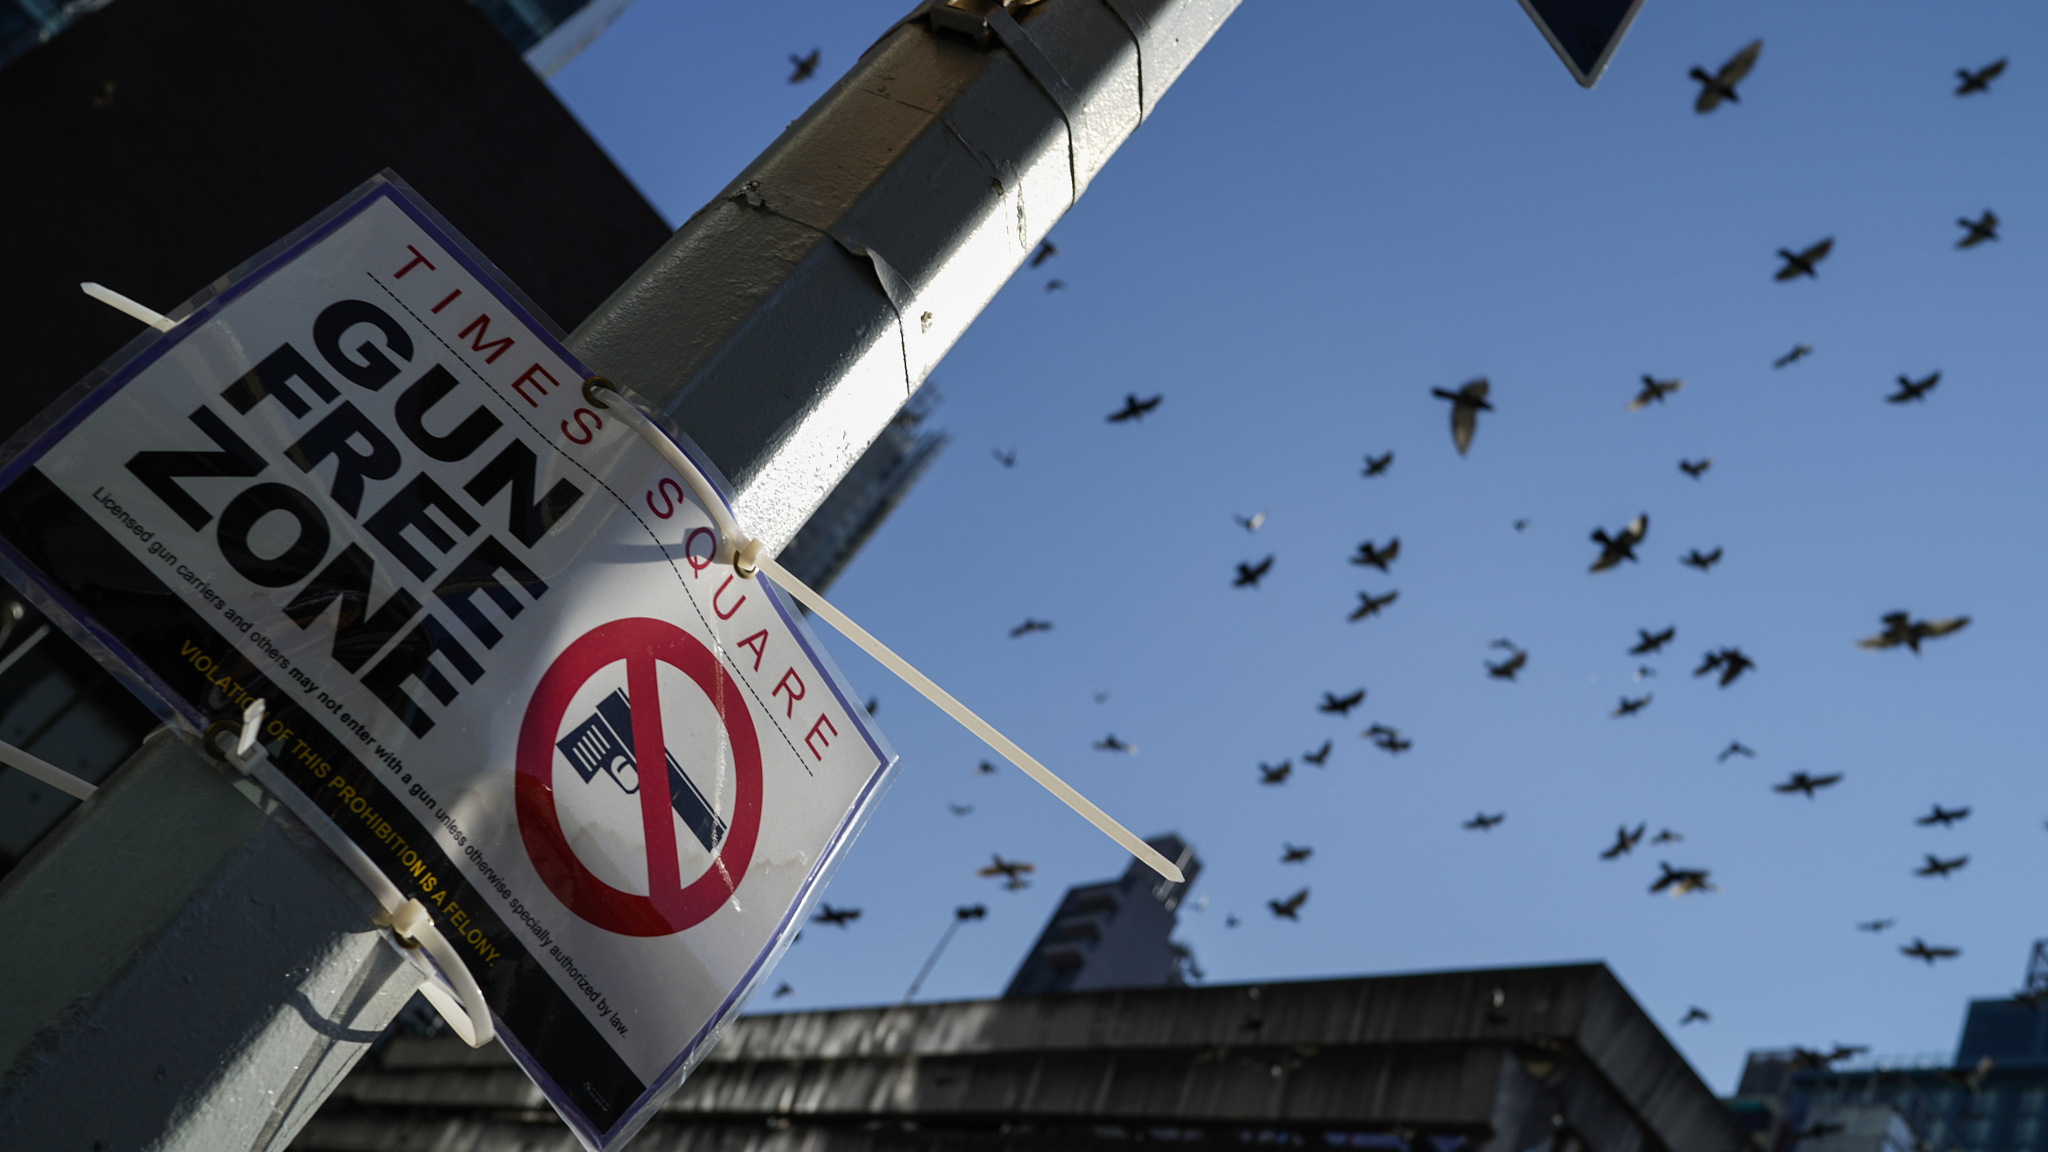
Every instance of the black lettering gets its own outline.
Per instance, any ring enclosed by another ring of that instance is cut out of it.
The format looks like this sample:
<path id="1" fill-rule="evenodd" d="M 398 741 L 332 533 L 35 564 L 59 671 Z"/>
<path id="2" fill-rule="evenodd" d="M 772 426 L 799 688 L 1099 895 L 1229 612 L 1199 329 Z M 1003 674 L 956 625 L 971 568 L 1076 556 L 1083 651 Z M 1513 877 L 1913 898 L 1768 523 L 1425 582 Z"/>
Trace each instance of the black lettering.
<path id="1" fill-rule="evenodd" d="M 367 341 L 358 346 L 355 357 L 349 356 L 340 343 L 350 328 L 368 323 L 381 332 L 390 350 L 402 360 L 411 361 L 414 343 L 403 327 L 375 304 L 360 300 L 343 300 L 329 306 L 316 318 L 313 329 L 316 347 L 336 372 L 352 382 L 370 391 L 378 390 L 399 374 L 400 368 L 376 345 Z"/>
<path id="2" fill-rule="evenodd" d="M 430 577 L 436 566 L 401 534 L 408 527 L 416 529 L 422 538 L 443 554 L 454 547 L 455 539 L 427 514 L 429 508 L 440 511 L 455 528 L 465 536 L 474 532 L 480 525 L 427 475 L 423 473 L 417 476 L 364 522 L 366 529 L 382 543 L 395 558 L 422 580 Z"/>
<path id="3" fill-rule="evenodd" d="M 417 679 L 444 706 L 454 701 L 458 691 L 429 659 L 439 651 L 469 683 L 474 683 L 484 671 L 451 634 L 430 612 L 361 679 L 366 688 L 383 701 L 416 736 L 425 736 L 436 723 L 419 703 L 402 689 L 406 679 Z"/>
<path id="4" fill-rule="evenodd" d="M 203 405 L 189 417 L 222 451 L 145 451 L 136 453 L 125 466 L 192 529 L 202 529 L 214 517 L 174 480 L 178 477 L 253 477 L 267 466 L 261 454 L 232 432 L 216 414 Z"/>
<path id="5" fill-rule="evenodd" d="M 314 500 L 293 487 L 279 483 L 264 483 L 251 486 L 235 497 L 222 512 L 216 540 L 224 559 L 248 580 L 263 587 L 283 587 L 303 581 L 325 555 L 331 537 L 327 521 Z M 266 558 L 255 554 L 248 537 L 258 521 L 275 512 L 282 512 L 294 518 L 297 528 L 293 542 L 275 557 Z"/>
<path id="6" fill-rule="evenodd" d="M 535 601 L 548 590 L 546 584 L 505 545 L 488 535 L 446 578 L 434 592 L 487 648 L 494 647 L 502 635 L 470 598 L 479 590 L 491 598 L 508 618 L 516 617 L 524 606 L 494 574 L 504 572 Z"/>
<path id="7" fill-rule="evenodd" d="M 332 497 L 352 518 L 358 515 L 366 480 L 385 480 L 397 473 L 403 460 L 397 446 L 351 403 L 345 402 L 333 410 L 285 451 L 285 455 L 303 471 L 309 473 L 322 461 L 332 455 L 337 465 L 330 489 Z M 358 450 L 353 441 L 360 439 L 364 450 Z"/>
<path id="8" fill-rule="evenodd" d="M 338 601 L 332 650 L 333 659 L 354 674 L 420 611 L 419 601 L 403 587 L 397 588 L 373 614 L 369 609 L 374 560 L 362 547 L 351 543 L 298 593 L 284 611 L 303 629 L 309 626 Z"/>
<path id="9" fill-rule="evenodd" d="M 273 397 L 296 417 L 304 417 L 311 411 L 306 401 L 289 383 L 293 378 L 301 381 L 323 401 L 331 402 L 338 397 L 338 391 L 307 359 L 287 342 L 265 358 L 220 394 L 238 413 L 245 414 L 266 397 Z"/>
<path id="10" fill-rule="evenodd" d="M 501 427 L 501 420 L 480 405 L 445 436 L 435 435 L 424 427 L 424 416 L 458 384 L 456 378 L 438 363 L 401 394 L 395 406 L 395 414 L 400 428 L 412 442 L 433 459 L 444 462 L 458 461 L 470 455 Z"/>
<path id="11" fill-rule="evenodd" d="M 583 492 L 566 479 L 561 480 L 538 502 L 533 501 L 539 462 L 533 451 L 515 439 L 465 485 L 464 490 L 479 506 L 486 506 L 504 487 L 511 486 L 507 519 L 508 531 L 524 545 L 532 548 L 561 516 L 580 499 Z"/>

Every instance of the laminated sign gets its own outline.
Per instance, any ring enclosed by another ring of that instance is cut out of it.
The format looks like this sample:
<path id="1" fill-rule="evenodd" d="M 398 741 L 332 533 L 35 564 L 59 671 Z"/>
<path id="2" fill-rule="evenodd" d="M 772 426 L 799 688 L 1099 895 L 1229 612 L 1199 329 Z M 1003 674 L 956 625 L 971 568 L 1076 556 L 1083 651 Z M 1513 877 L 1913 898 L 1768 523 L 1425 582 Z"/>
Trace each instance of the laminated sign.
<path id="1" fill-rule="evenodd" d="M 777 959 L 890 776 L 896 760 L 805 626 L 773 589 L 719 561 L 715 523 L 657 451 L 582 389 L 587 372 L 481 258 L 400 185 L 376 179 L 74 396 L 0 472 L 0 556 L 172 721 L 199 732 L 261 698 L 269 711 L 259 739 L 273 765 L 400 890 L 423 904 L 483 991 L 500 1037 L 588 1147 L 624 1140 L 702 1055 Z"/>

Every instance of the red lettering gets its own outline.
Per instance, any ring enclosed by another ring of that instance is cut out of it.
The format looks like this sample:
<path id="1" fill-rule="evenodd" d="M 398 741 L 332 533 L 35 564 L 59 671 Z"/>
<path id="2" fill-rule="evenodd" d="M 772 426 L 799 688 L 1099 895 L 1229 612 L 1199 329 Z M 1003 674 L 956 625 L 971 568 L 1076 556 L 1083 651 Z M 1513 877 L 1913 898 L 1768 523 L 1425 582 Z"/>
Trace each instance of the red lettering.
<path id="1" fill-rule="evenodd" d="M 488 334 L 489 326 L 488 316 L 480 313 L 477 319 L 458 333 L 458 337 L 468 337 L 473 330 L 477 333 L 472 339 L 472 351 L 483 352 L 488 348 L 493 350 L 485 357 L 486 363 L 494 363 L 497 358 L 513 346 L 514 338 L 507 336 L 495 341 L 486 342 L 485 338 Z"/>
<path id="2" fill-rule="evenodd" d="M 792 666 L 784 674 L 771 693 L 771 697 L 784 693 L 791 682 L 795 682 L 794 690 L 789 693 L 790 697 L 785 718 L 793 718 L 794 704 L 805 696 L 803 681 Z"/>
<path id="3" fill-rule="evenodd" d="M 539 390 L 542 396 L 547 395 L 548 387 L 533 378 L 536 374 L 546 378 L 548 383 L 560 388 L 559 382 L 540 365 L 535 363 L 513 383 L 513 389 L 533 407 L 538 407 L 537 401 L 523 391 L 525 385 L 530 384 Z M 467 335 L 468 328 L 461 333 Z M 507 338 L 508 347 L 510 338 Z"/>
<path id="4" fill-rule="evenodd" d="M 807 747 L 812 753 L 815 759 L 822 761 L 822 757 L 816 744 L 821 743 L 829 749 L 831 741 L 820 732 L 821 728 L 830 730 L 831 735 L 837 736 L 836 727 L 831 724 L 829 716 L 821 715 L 808 732 L 805 739 Z"/>
<path id="5" fill-rule="evenodd" d="M 667 519 L 674 515 L 677 504 L 682 500 L 684 495 L 681 485 L 672 478 L 664 477 L 655 488 L 646 492 L 646 501 L 651 512 L 658 518 Z M 666 508 L 656 508 L 654 498 L 658 491 L 666 503 Z"/>
<path id="6" fill-rule="evenodd" d="M 719 606 L 719 598 L 735 577 L 729 574 L 725 580 L 714 593 L 713 600 L 714 610 L 722 621 L 731 618 L 745 602 L 746 598 L 744 594 L 737 600 L 731 610 L 722 610 Z"/>
<path id="7" fill-rule="evenodd" d="M 753 670 L 758 672 L 764 655 L 769 633 L 764 629 L 753 634 L 738 642 L 741 647 L 747 648 L 754 652 Z"/>
<path id="8" fill-rule="evenodd" d="M 412 253 L 413 259 L 396 272 L 393 278 L 400 279 L 415 267 L 423 264 L 431 270 L 436 270 L 434 265 L 412 245 L 407 245 L 407 250 Z"/>
<path id="9" fill-rule="evenodd" d="M 593 410 L 579 407 L 572 414 L 575 418 L 578 430 L 584 433 L 580 438 L 570 431 L 568 421 L 562 421 L 562 430 L 566 438 L 577 444 L 588 444 L 594 437 L 594 431 L 602 428 L 604 422 Z M 589 417 L 594 423 L 586 423 L 585 417 Z"/>
<path id="10" fill-rule="evenodd" d="M 453 291 L 430 310 L 432 313 L 437 314 L 456 299 L 462 294 L 462 290 L 458 288 Z"/>

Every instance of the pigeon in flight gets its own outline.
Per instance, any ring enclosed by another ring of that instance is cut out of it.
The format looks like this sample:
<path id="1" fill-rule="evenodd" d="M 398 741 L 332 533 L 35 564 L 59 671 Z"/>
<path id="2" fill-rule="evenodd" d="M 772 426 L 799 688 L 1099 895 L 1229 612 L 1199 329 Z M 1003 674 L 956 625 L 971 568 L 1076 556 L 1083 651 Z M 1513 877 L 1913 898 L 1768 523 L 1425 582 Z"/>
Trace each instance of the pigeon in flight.
<path id="1" fill-rule="evenodd" d="M 1623 528 L 1613 535 L 1598 527 L 1591 534 L 1592 541 L 1601 546 L 1602 553 L 1592 564 L 1589 571 L 1595 573 L 1613 568 L 1625 559 L 1633 562 L 1637 560 L 1633 548 L 1645 538 L 1647 530 L 1647 514 L 1642 514 L 1632 520 Z"/>
<path id="2" fill-rule="evenodd" d="M 1967 854 L 1948 860 L 1943 860 L 1932 854 L 1925 855 L 1926 863 L 1914 871 L 1913 875 L 1925 877 L 1940 876 L 1945 878 L 1952 872 L 1961 868 L 1967 864 L 1970 858 Z"/>
<path id="3" fill-rule="evenodd" d="M 1498 663 L 1489 663 L 1485 665 L 1489 677 L 1511 681 L 1515 680 L 1520 670 L 1526 665 L 1528 654 L 1526 650 L 1516 649 L 1510 657 Z"/>
<path id="4" fill-rule="evenodd" d="M 1279 785 L 1284 783 L 1292 773 L 1292 761 L 1283 761 L 1279 766 L 1270 766 L 1262 762 L 1258 765 L 1261 776 L 1260 783 L 1264 785 Z"/>
<path id="5" fill-rule="evenodd" d="M 959 817 L 964 817 L 970 815 L 974 810 L 972 805 L 964 805 L 948 802 L 947 807 L 952 814 Z"/>
<path id="6" fill-rule="evenodd" d="M 1882 933 L 1897 922 L 1892 918 L 1884 918 L 1875 920 L 1860 922 L 1856 925 L 1857 930 L 1872 933 Z"/>
<path id="7" fill-rule="evenodd" d="M 795 990 L 793 986 L 786 981 L 780 983 L 773 994 L 773 999 L 781 999 L 795 994 Z"/>
<path id="8" fill-rule="evenodd" d="M 1942 374 L 1938 370 L 1921 380 L 1913 381 L 1903 374 L 1897 378 L 1899 390 L 1885 398 L 1890 403 L 1900 404 L 1915 401 L 1924 401 L 1925 395 L 1939 383 Z"/>
<path id="9" fill-rule="evenodd" d="M 992 857 L 992 863 L 977 870 L 976 875 L 980 877 L 989 878 L 1000 876 L 1005 878 L 1005 888 L 1012 891 L 1019 890 L 1029 885 L 1022 877 L 1035 871 L 1035 864 L 1018 861 L 1005 861 L 998 853 Z"/>
<path id="10" fill-rule="evenodd" d="M 1113 690 L 1106 689 L 1097 691 L 1092 694 L 1092 699 L 1099 705 L 1106 703 L 1113 696 Z"/>
<path id="11" fill-rule="evenodd" d="M 1361 733 L 1362 737 L 1371 741 L 1378 747 L 1392 754 L 1398 754 L 1412 747 L 1412 740 L 1402 738 L 1397 729 L 1379 723 L 1375 723 Z"/>
<path id="12" fill-rule="evenodd" d="M 1700 114 L 1710 113 L 1724 101 L 1740 103 L 1735 86 L 1745 79 L 1753 67 L 1761 51 L 1762 41 L 1758 39 L 1745 46 L 1726 62 L 1716 73 L 1709 75 L 1702 67 L 1694 66 L 1688 75 L 1703 86 L 1695 102 L 1695 111 Z"/>
<path id="13" fill-rule="evenodd" d="M 1270 555 L 1254 565 L 1247 562 L 1238 562 L 1236 576 L 1233 582 L 1233 587 L 1257 587 L 1260 581 L 1272 567 L 1275 557 Z"/>
<path id="14" fill-rule="evenodd" d="M 1009 634 L 1011 638 L 1019 638 L 1034 632 L 1049 631 L 1054 627 L 1051 622 L 1027 617 L 1023 623 L 1010 630 Z"/>
<path id="15" fill-rule="evenodd" d="M 1306 762 L 1323 768 L 1333 748 L 1333 742 L 1327 739 L 1317 751 L 1302 754 L 1301 758 Z"/>
<path id="16" fill-rule="evenodd" d="M 1653 845 L 1659 845 L 1683 842 L 1684 836 L 1665 827 L 1649 842 Z"/>
<path id="17" fill-rule="evenodd" d="M 1679 1026 L 1684 1026 L 1697 1022 L 1703 1023 L 1711 1022 L 1710 1014 L 1697 1006 L 1691 1006 L 1679 1022 Z"/>
<path id="18" fill-rule="evenodd" d="M 1627 407 L 1630 412 L 1640 411 L 1652 403 L 1663 403 L 1669 394 L 1679 390 L 1683 387 L 1682 379 L 1660 381 L 1645 373 L 1641 378 L 1643 382 L 1643 388 L 1629 403 Z"/>
<path id="19" fill-rule="evenodd" d="M 865 710 L 871 716 L 876 715 L 879 705 L 879 697 L 870 697 L 865 703 Z"/>
<path id="20" fill-rule="evenodd" d="M 1610 715 L 1615 718 L 1619 718 L 1635 714 L 1647 706 L 1652 701 L 1652 694 L 1647 693 L 1638 698 L 1622 697 L 1617 707 Z"/>
<path id="21" fill-rule="evenodd" d="M 1298 913 L 1308 897 L 1310 890 L 1306 887 L 1284 900 L 1269 900 L 1268 904 L 1275 917 L 1298 921 Z"/>
<path id="22" fill-rule="evenodd" d="M 1029 267 L 1037 268 L 1047 260 L 1057 255 L 1059 250 L 1055 244 L 1048 239 L 1042 241 L 1030 261 Z"/>
<path id="23" fill-rule="evenodd" d="M 794 69 L 787 82 L 793 85 L 808 80 L 813 76 L 820 62 L 820 51 L 816 49 L 803 58 L 793 54 L 788 57 Z"/>
<path id="24" fill-rule="evenodd" d="M 1731 757 L 1735 755 L 1741 755 L 1747 758 L 1755 758 L 1756 752 L 1738 741 L 1731 741 L 1728 747 L 1723 750 L 1717 757 L 1717 762 L 1725 763 Z"/>
<path id="25" fill-rule="evenodd" d="M 1679 469 L 1693 479 L 1698 480 L 1712 467 L 1713 460 L 1710 456 L 1696 461 L 1681 460 L 1678 465 Z"/>
<path id="26" fill-rule="evenodd" d="M 1927 945 L 1921 938 L 1916 937 L 1912 944 L 1900 947 L 1901 953 L 1910 957 L 1924 960 L 1931 968 L 1938 959 L 1954 958 L 1960 955 L 1960 949 L 1955 947 Z"/>
<path id="27" fill-rule="evenodd" d="M 1758 665 L 1738 648 L 1725 647 L 1715 652 L 1705 654 L 1701 665 L 1693 673 L 1695 677 L 1705 676 L 1718 669 L 1721 673 L 1719 683 L 1724 688 L 1730 685 L 1746 671 L 1755 669 Z"/>
<path id="28" fill-rule="evenodd" d="M 1789 352 L 1773 362 L 1773 367 L 1779 369 L 1790 365 L 1812 354 L 1813 346 L 1806 344 L 1798 344 Z"/>
<path id="29" fill-rule="evenodd" d="M 1604 860 L 1612 860 L 1632 852 L 1642 838 L 1646 830 L 1646 824 L 1640 824 L 1631 830 L 1625 825 L 1618 827 L 1615 843 L 1601 853 L 1600 858 Z"/>
<path id="30" fill-rule="evenodd" d="M 1958 69 L 1957 74 L 1961 82 L 1956 90 L 1956 96 L 1964 96 L 1978 92 L 1988 92 L 1990 82 L 2000 76 L 2007 66 L 2007 58 L 2001 58 L 1974 72 L 1967 69 Z"/>
<path id="31" fill-rule="evenodd" d="M 1141 420 L 1143 416 L 1157 408 L 1163 400 L 1163 394 L 1141 400 L 1136 394 L 1128 394 L 1123 408 L 1107 416 L 1107 422 L 1121 422 Z M 1054 285 L 1060 281 L 1053 281 Z"/>
<path id="32" fill-rule="evenodd" d="M 1629 650 L 1628 654 L 1637 656 L 1656 654 L 1661 651 L 1662 647 L 1675 638 L 1675 625 L 1653 635 L 1648 629 L 1639 629 L 1639 642 Z"/>
<path id="33" fill-rule="evenodd" d="M 1922 641 L 1949 635 L 1965 627 L 1970 621 L 1970 617 L 1964 616 L 1934 620 L 1912 620 L 1907 612 L 1899 611 L 1884 614 L 1881 618 L 1885 626 L 1884 631 L 1858 641 L 1858 647 L 1877 650 L 1907 645 L 1917 656 Z"/>
<path id="34" fill-rule="evenodd" d="M 1951 810 L 1942 808 L 1940 804 L 1934 803 L 1929 814 L 1916 819 L 1916 824 L 1923 826 L 1932 826 L 1938 824 L 1944 827 L 1951 827 L 1955 821 L 1967 818 L 1972 810 L 1967 806 Z"/>
<path id="35" fill-rule="evenodd" d="M 1249 517 L 1233 514 L 1233 521 L 1250 533 L 1256 533 L 1268 517 L 1266 511 L 1262 509 Z"/>
<path id="36" fill-rule="evenodd" d="M 1985 242 L 1998 239 L 1997 230 L 2000 221 L 1995 212 L 1987 208 L 1980 219 L 1973 221 L 1966 218 L 1959 218 L 1957 224 L 1967 230 L 1967 234 L 1957 242 L 1956 247 L 1963 250 Z"/>
<path id="37" fill-rule="evenodd" d="M 1696 891 L 1715 892 L 1719 889 L 1709 882 L 1709 869 L 1674 869 L 1667 863 L 1660 863 L 1661 875 L 1648 889 L 1653 894 L 1667 892 L 1674 897 L 1683 896 Z"/>
<path id="38" fill-rule="evenodd" d="M 1067 287 L 1064 280 L 1055 278 L 1047 281 L 1045 287 L 1047 293 L 1063 290 Z"/>
<path id="39" fill-rule="evenodd" d="M 1686 556 L 1680 558 L 1684 565 L 1697 568 L 1703 572 L 1707 572 L 1722 559 L 1723 549 L 1717 545 L 1711 552 L 1703 554 L 1696 548 L 1690 550 Z"/>
<path id="40" fill-rule="evenodd" d="M 820 905 L 821 911 L 814 915 L 814 921 L 846 927 L 861 916 L 861 910 L 856 908 L 834 909 L 828 902 Z"/>
<path id="41" fill-rule="evenodd" d="M 1311 857 L 1314 851 L 1312 847 L 1299 847 L 1283 842 L 1283 856 L 1280 862 L 1284 864 L 1295 863 L 1304 863 Z"/>
<path id="42" fill-rule="evenodd" d="M 1390 466 L 1394 458 L 1394 452 L 1390 450 L 1380 456 L 1376 457 L 1369 454 L 1365 455 L 1365 467 L 1361 475 L 1367 477 L 1375 477 L 1384 473 Z"/>
<path id="43" fill-rule="evenodd" d="M 1802 771 L 1794 773 L 1787 781 L 1773 786 L 1773 791 L 1783 794 L 1802 793 L 1810 799 L 1814 799 L 1818 789 L 1832 786 L 1843 780 L 1843 774 L 1835 773 L 1816 777 Z"/>
<path id="44" fill-rule="evenodd" d="M 987 760 L 979 761 L 976 771 L 976 775 L 987 775 L 994 774 L 997 769 L 995 764 Z"/>
<path id="45" fill-rule="evenodd" d="M 1234 913 L 1227 913 L 1224 926 L 1227 929 L 1234 929 L 1241 923 Z"/>
<path id="46" fill-rule="evenodd" d="M 1017 452 L 1013 449 L 1007 451 L 992 449 L 992 455 L 1004 468 L 1014 468 Z"/>
<path id="47" fill-rule="evenodd" d="M 972 905 L 962 906 L 956 906 L 955 912 L 956 920 L 962 922 L 985 919 L 988 911 L 985 905 L 977 903 Z"/>
<path id="48" fill-rule="evenodd" d="M 1830 253 L 1834 239 L 1828 237 L 1798 253 L 1782 248 L 1776 253 L 1785 263 L 1774 275 L 1774 280 L 1789 281 L 1803 275 L 1817 280 L 1817 263 Z"/>
<path id="49" fill-rule="evenodd" d="M 1516 519 L 1513 523 L 1514 530 L 1518 532 L 1524 531 L 1529 523 L 1528 519 Z"/>
<path id="50" fill-rule="evenodd" d="M 1489 831 L 1505 819 L 1505 812 L 1499 813 L 1490 816 L 1480 811 L 1470 820 L 1463 823 L 1462 827 L 1467 830 Z"/>
<path id="51" fill-rule="evenodd" d="M 1377 614 L 1397 599 L 1399 594 L 1397 590 L 1391 590 L 1383 596 L 1374 597 L 1369 593 L 1361 591 L 1359 595 L 1360 602 L 1347 618 L 1352 623 Z"/>
<path id="52" fill-rule="evenodd" d="M 1318 711 L 1323 713 L 1347 716 L 1350 710 L 1362 703 L 1366 695 L 1366 690 L 1362 688 L 1342 698 L 1327 690 L 1323 695 L 1323 700 L 1318 706 Z"/>
<path id="53" fill-rule="evenodd" d="M 1138 750 L 1135 745 L 1128 744 L 1111 733 L 1093 744 L 1094 750 L 1131 754 L 1135 754 Z"/>
<path id="54" fill-rule="evenodd" d="M 1454 444 L 1460 455 L 1466 454 L 1476 428 L 1477 415 L 1480 410 L 1493 411 L 1487 399 L 1490 386 L 1486 378 L 1478 378 L 1463 385 L 1455 392 L 1432 387 L 1432 395 L 1452 402 L 1451 423 Z"/>
<path id="55" fill-rule="evenodd" d="M 1398 558 L 1400 551 L 1400 539 L 1392 536 L 1384 547 L 1377 546 L 1370 540 L 1362 542 L 1358 547 L 1357 554 L 1350 559 L 1354 565 L 1374 567 L 1384 572 L 1389 571 L 1389 564 Z"/>
<path id="56" fill-rule="evenodd" d="M 1640 665 L 1631 675 L 1631 681 L 1639 683 L 1645 679 L 1654 677 L 1658 674 L 1655 669 L 1647 665 Z"/>

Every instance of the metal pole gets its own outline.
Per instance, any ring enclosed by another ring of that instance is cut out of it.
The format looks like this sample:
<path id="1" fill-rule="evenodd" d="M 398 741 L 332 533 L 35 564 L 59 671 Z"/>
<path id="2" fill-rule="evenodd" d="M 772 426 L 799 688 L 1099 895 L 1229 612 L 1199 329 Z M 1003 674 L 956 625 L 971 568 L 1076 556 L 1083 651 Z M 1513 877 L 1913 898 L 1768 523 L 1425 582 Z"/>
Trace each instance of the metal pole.
<path id="1" fill-rule="evenodd" d="M 787 542 L 1229 14 L 1238 0 L 1051 0 L 1011 12 L 994 0 L 946 0 L 902 23 L 572 334 L 569 346 L 596 369 L 664 405 L 734 483 L 742 523 L 777 547 Z M 408 999 L 417 980 L 373 922 L 374 904 L 332 858 L 280 815 L 264 814 L 220 768 L 160 733 L 0 884 L 0 922 L 9 928 L 0 973 L 0 1146 L 25 1148 L 282 1149 Z"/>

